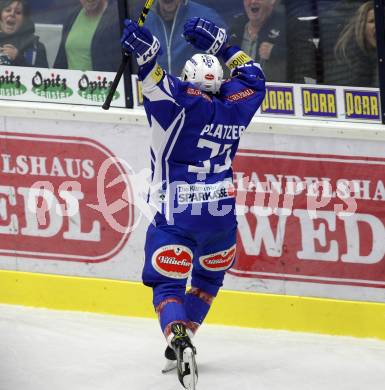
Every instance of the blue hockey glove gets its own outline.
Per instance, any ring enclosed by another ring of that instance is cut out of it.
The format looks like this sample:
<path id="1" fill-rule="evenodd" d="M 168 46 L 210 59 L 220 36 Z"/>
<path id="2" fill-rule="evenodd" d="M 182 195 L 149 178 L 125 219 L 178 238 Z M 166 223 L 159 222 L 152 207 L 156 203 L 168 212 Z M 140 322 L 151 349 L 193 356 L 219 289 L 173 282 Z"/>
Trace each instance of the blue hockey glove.
<path id="1" fill-rule="evenodd" d="M 135 54 L 137 61 L 140 66 L 145 64 L 153 59 L 158 53 L 161 48 L 159 41 L 155 36 L 153 36 L 149 30 L 143 27 L 139 27 L 137 23 L 127 19 L 123 22 L 125 26 L 121 40 L 122 47 L 126 52 Z"/>
<path id="2" fill-rule="evenodd" d="M 209 54 L 217 55 L 221 54 L 225 47 L 227 42 L 227 34 L 225 28 L 219 28 L 215 23 L 205 19 L 196 17 L 188 19 L 184 26 L 184 35 L 185 39 L 189 42 L 196 48 L 204 51 Z"/>

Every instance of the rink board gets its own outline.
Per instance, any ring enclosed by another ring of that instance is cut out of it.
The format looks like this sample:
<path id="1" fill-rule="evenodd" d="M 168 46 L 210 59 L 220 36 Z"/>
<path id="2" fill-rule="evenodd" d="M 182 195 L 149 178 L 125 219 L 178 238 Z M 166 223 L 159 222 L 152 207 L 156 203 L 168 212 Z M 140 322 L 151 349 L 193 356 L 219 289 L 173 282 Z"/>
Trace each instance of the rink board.
<path id="1" fill-rule="evenodd" d="M 216 323 L 378 337 L 382 338 L 385 277 L 385 217 L 383 213 L 385 198 L 384 176 L 385 135 L 381 125 L 372 124 L 262 118 L 255 119 L 241 141 L 240 149 L 234 165 L 239 224 L 237 261 L 226 277 L 224 289 L 209 317 Z M 85 310 L 144 316 L 152 315 L 151 307 L 141 310 L 135 304 L 152 301 L 149 292 L 140 286 L 145 232 L 151 216 L 144 202 L 137 204 L 146 190 L 148 171 L 148 148 L 150 136 L 143 111 L 113 110 L 107 113 L 97 108 L 35 105 L 24 103 L 22 109 L 11 102 L 6 102 L 0 124 L 0 267 L 1 271 L 0 300 L 4 302 L 77 310 Z"/>
<path id="2" fill-rule="evenodd" d="M 234 326 L 295 331 L 369 338 L 385 339 L 385 305 L 381 303 L 361 302 L 270 294 L 262 294 L 237 291 L 221 290 L 206 320 L 207 323 Z M 156 318 L 151 302 L 152 294 L 150 289 L 137 282 L 116 281 L 100 279 L 74 277 L 7 271 L 0 271 L 0 303 L 4 303 L 61 310 L 81 311 L 137 317 Z"/>

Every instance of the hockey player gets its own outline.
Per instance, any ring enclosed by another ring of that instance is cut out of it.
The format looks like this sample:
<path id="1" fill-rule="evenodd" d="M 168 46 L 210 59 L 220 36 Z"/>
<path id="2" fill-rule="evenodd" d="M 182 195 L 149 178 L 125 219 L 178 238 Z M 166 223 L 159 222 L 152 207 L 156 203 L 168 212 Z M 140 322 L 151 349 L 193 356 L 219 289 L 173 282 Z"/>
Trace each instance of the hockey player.
<path id="1" fill-rule="evenodd" d="M 143 83 L 144 105 L 149 123 L 152 129 L 151 160 L 153 188 L 150 192 L 150 202 L 157 210 L 153 223 L 148 228 L 145 246 L 145 263 L 143 271 L 143 283 L 153 288 L 153 303 L 168 344 L 165 355 L 169 360 L 176 360 L 180 382 L 187 389 L 195 389 L 198 374 L 195 361 L 195 350 L 191 338 L 205 318 L 212 302 L 222 284 L 226 270 L 232 266 L 235 257 L 237 224 L 235 213 L 235 203 L 231 164 L 237 150 L 240 138 L 263 100 L 265 93 L 265 79 L 259 65 L 237 47 L 227 47 L 227 32 L 210 21 L 196 17 L 188 20 L 184 27 L 184 38 L 204 53 L 195 55 L 186 63 L 180 79 L 168 73 L 157 64 L 156 60 L 161 51 L 159 41 L 148 29 L 139 27 L 135 22 L 126 20 L 122 43 L 124 50 L 135 54 L 139 67 L 139 77 Z M 232 78 L 223 81 L 223 70 L 217 57 L 221 57 L 230 69 Z M 191 288 L 186 294 L 186 281 L 191 273 Z"/>

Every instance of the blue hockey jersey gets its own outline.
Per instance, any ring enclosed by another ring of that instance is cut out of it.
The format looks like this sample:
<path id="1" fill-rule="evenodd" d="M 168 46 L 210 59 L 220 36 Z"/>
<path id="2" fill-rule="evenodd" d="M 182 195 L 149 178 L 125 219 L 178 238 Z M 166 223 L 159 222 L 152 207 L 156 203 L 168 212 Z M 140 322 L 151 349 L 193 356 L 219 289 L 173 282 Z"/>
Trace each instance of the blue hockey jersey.
<path id="1" fill-rule="evenodd" d="M 223 83 L 219 94 L 210 94 L 199 90 L 192 84 L 181 80 L 169 74 L 154 61 L 139 68 L 139 77 L 143 82 L 144 107 L 152 130 L 151 156 L 152 181 L 149 204 L 156 208 L 158 213 L 155 219 L 158 223 L 166 223 L 189 231 L 209 231 L 215 229 L 228 229 L 236 225 L 235 208 L 235 193 L 233 185 L 231 164 L 238 147 L 240 138 L 264 99 L 265 91 L 265 80 L 261 67 L 237 47 L 233 46 L 225 51 L 224 60 L 232 72 L 232 77 Z"/>

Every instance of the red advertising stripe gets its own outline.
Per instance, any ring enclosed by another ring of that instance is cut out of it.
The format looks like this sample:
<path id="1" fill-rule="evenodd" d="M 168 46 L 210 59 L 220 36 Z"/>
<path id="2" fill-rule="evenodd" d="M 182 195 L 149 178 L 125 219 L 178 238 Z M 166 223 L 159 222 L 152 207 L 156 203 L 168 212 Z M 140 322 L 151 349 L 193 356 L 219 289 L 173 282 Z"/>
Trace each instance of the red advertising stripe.
<path id="1" fill-rule="evenodd" d="M 234 173 L 237 190 L 238 219 L 239 225 L 238 258 L 231 272 L 239 276 L 293 280 L 339 284 L 366 285 L 385 288 L 385 159 L 353 156 L 321 155 L 266 151 L 240 150 L 234 162 Z"/>
<path id="2" fill-rule="evenodd" d="M 63 137 L 22 134 L 0 133 L 1 146 L 0 153 L 0 255 L 87 262 L 98 262 L 108 260 L 121 250 L 130 235 L 130 227 L 134 222 L 134 215 L 132 203 L 132 191 L 123 167 L 108 149 L 91 139 L 74 137 Z M 124 231 L 111 227 L 112 213 L 115 222 L 127 228 Z M 114 210 L 108 206 L 114 205 Z"/>

